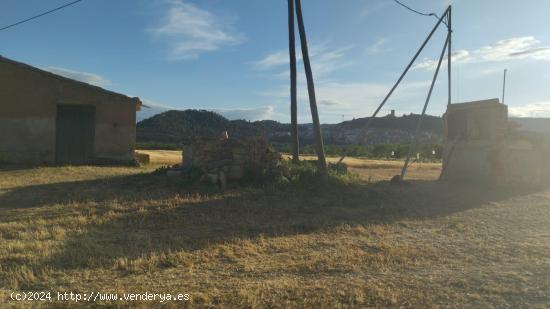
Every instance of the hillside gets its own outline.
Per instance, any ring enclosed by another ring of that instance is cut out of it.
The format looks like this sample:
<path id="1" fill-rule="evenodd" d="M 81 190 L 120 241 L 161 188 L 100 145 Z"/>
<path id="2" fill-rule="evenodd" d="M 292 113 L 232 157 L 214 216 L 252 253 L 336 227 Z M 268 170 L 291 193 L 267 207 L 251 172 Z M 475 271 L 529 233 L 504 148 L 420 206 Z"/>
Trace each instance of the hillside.
<path id="1" fill-rule="evenodd" d="M 528 131 L 543 134 L 550 134 L 550 118 L 519 118 L 511 117 L 510 120 L 520 126 L 517 128 L 522 131 Z"/>
<path id="2" fill-rule="evenodd" d="M 180 143 L 191 137 L 218 137 L 223 131 L 227 131 L 231 137 L 241 137 L 264 136 L 274 143 L 288 143 L 290 139 L 290 125 L 271 120 L 267 120 L 251 122 L 243 120 L 229 120 L 214 112 L 203 110 L 189 110 L 181 111 L 171 110 L 141 121 L 137 125 L 137 142 L 176 143 Z M 375 118 L 372 122 L 368 134 L 365 129 L 369 118 L 360 118 L 336 124 L 322 124 L 324 138 L 327 144 L 369 144 L 392 143 L 408 143 L 415 129 L 419 116 L 410 114 L 402 117 L 385 117 Z M 422 127 L 421 142 L 431 142 L 441 140 L 442 130 L 442 121 L 440 117 L 426 116 Z M 311 124 L 299 124 L 300 143 L 308 145 L 314 142 L 313 129 Z"/>
<path id="3" fill-rule="evenodd" d="M 165 112 L 139 122 L 137 125 L 137 138 L 139 142 L 148 142 L 179 143 L 193 137 L 219 137 L 223 131 L 227 131 L 233 137 L 246 137 L 262 135 L 268 132 L 276 132 L 275 128 L 267 125 L 263 127 L 262 122 L 253 123 L 243 120 L 235 120 L 231 121 L 216 113 L 210 111 L 200 110 L 194 110 L 176 111 L 175 110 Z"/>

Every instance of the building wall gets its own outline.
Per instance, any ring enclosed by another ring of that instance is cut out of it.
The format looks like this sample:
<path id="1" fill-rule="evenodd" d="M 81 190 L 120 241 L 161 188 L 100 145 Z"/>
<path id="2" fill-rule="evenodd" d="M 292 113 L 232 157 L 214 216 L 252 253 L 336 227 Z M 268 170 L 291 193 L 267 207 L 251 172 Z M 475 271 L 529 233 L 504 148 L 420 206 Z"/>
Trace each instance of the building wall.
<path id="1" fill-rule="evenodd" d="M 510 140 L 496 147 L 476 141 L 467 141 L 461 142 L 456 145 L 451 158 L 447 163 L 446 170 L 446 179 L 452 181 L 485 183 L 499 185 L 536 185 L 550 182 L 550 151 L 549 147 L 529 140 Z"/>
<path id="2" fill-rule="evenodd" d="M 139 101 L 95 87 L 56 76 L 27 66 L 0 60 L 0 161 L 11 162 L 55 163 L 56 127 L 57 105 L 62 104 L 91 105 L 96 107 L 95 142 L 94 156 L 101 159 L 122 160 L 132 160 L 135 146 L 135 134 L 136 108 Z"/>
<path id="3" fill-rule="evenodd" d="M 507 107 L 496 100 L 489 100 L 485 101 L 474 102 L 450 105 L 444 117 L 446 145 L 445 159 L 443 163 L 444 179 L 454 181 L 482 183 L 496 185 L 538 185 L 550 182 L 550 145 L 540 140 L 532 138 L 518 138 L 509 134 Z M 451 136 L 451 132 L 462 132 L 459 137 Z M 459 128 L 463 123 L 465 123 L 464 130 Z M 459 117 L 463 117 L 464 121 L 460 121 Z"/>

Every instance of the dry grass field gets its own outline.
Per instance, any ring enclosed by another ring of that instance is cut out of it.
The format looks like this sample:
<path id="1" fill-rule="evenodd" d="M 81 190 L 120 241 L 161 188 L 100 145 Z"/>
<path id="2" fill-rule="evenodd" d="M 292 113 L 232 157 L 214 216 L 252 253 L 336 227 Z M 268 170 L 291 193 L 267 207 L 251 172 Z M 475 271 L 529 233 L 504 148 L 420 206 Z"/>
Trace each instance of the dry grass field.
<path id="1" fill-rule="evenodd" d="M 172 165 L 176 164 L 181 163 L 182 159 L 182 151 L 166 150 L 138 150 L 135 152 L 144 154 L 149 155 L 152 164 L 159 164 Z"/>
<path id="2" fill-rule="evenodd" d="M 394 176 L 400 174 L 404 161 L 402 160 L 375 160 L 360 158 L 345 157 L 343 161 L 350 169 L 353 172 L 361 176 L 360 177 L 368 182 L 373 182 L 386 181 L 390 179 Z M 411 180 L 438 180 L 441 169 L 441 163 L 425 163 L 413 162 L 409 164 L 407 171 L 406 179 Z M 340 157 L 328 157 L 327 160 L 334 163 L 339 161 Z M 309 160 L 314 160 L 317 158 L 313 156 L 302 156 L 302 159 Z M 290 158 L 290 156 L 285 157 Z"/>
<path id="3" fill-rule="evenodd" d="M 348 159 L 348 164 L 361 175 L 361 181 L 313 191 L 293 189 L 242 189 L 223 192 L 189 190 L 172 183 L 162 175 L 151 173 L 156 167 L 0 167 L 0 307 L 25 307 L 92 306 L 140 308 L 152 307 L 295 308 L 548 308 L 550 304 L 550 190 L 488 189 L 477 186 L 451 187 L 447 184 L 434 182 L 440 168 L 435 164 L 412 165 L 410 185 L 392 186 L 382 180 L 399 172 L 399 163 Z M 46 303 L 14 302 L 8 298 L 12 291 L 151 293 L 189 293 L 189 302 L 80 302 Z"/>

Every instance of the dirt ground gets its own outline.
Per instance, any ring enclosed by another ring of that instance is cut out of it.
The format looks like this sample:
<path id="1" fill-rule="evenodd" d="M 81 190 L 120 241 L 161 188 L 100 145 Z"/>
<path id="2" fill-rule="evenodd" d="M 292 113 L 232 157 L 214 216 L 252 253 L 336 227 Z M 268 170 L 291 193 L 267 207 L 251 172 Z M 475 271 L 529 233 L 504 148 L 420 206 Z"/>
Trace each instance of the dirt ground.
<path id="1" fill-rule="evenodd" d="M 157 167 L 0 167 L 0 307 L 54 307 L 61 306 L 145 307 L 299 308 L 548 308 L 550 304 L 550 190 L 545 188 L 488 188 L 472 184 L 454 185 L 434 181 L 439 172 L 437 164 L 412 165 L 409 185 L 393 186 L 384 181 L 399 171 L 400 162 L 348 159 L 349 166 L 360 175 L 361 181 L 312 191 L 293 189 L 237 189 L 224 192 L 188 190 L 168 180 L 163 174 L 150 173 Z M 188 293 L 189 301 L 80 301 L 57 301 L 57 292 L 92 293 L 116 293 L 120 299 L 126 293 Z M 50 302 L 18 302 L 10 299 L 10 294 L 17 291 L 50 291 L 55 298 Z"/>

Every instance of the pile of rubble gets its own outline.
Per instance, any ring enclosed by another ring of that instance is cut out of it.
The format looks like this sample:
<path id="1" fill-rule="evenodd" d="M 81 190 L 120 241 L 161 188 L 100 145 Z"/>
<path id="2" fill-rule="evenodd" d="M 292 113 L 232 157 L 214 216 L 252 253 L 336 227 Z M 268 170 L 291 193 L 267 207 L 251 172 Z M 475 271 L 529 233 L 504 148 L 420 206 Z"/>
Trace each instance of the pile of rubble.
<path id="1" fill-rule="evenodd" d="M 224 188 L 227 181 L 240 180 L 246 176 L 259 179 L 283 173 L 281 162 L 282 158 L 280 154 L 272 149 L 267 140 L 261 138 L 243 139 L 234 139 L 228 138 L 226 134 L 222 139 L 197 139 L 183 146 L 183 172 L 190 167 L 199 168 L 204 174 L 202 180 L 211 182 L 219 185 Z"/>

